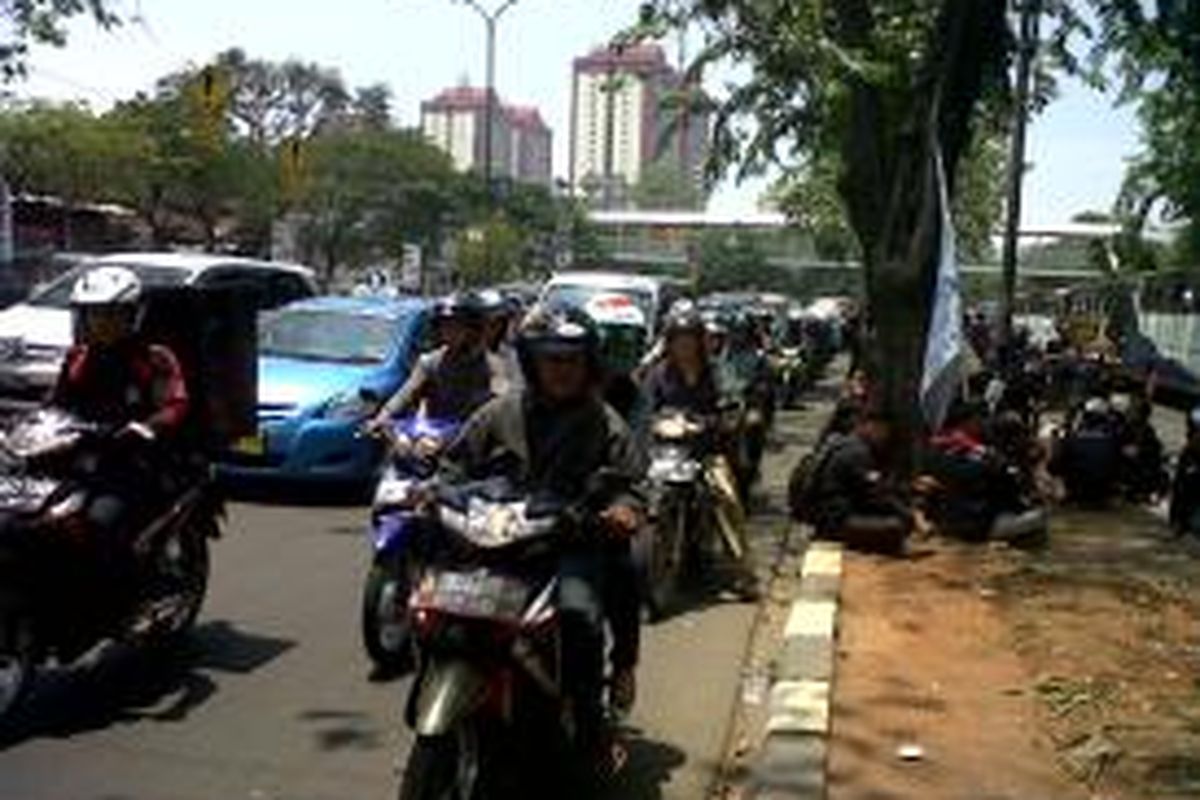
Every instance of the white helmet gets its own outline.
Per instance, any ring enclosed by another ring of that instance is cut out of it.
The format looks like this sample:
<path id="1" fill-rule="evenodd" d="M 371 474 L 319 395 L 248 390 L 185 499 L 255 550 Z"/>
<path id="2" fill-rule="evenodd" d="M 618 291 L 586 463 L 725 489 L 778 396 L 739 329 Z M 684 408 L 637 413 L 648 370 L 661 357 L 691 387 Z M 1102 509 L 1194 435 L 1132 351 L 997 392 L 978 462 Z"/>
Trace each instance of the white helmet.
<path id="1" fill-rule="evenodd" d="M 73 306 L 133 305 L 140 301 L 142 285 L 138 276 L 128 268 L 116 266 L 103 266 L 86 271 L 75 283 L 72 290 L 70 301 Z"/>

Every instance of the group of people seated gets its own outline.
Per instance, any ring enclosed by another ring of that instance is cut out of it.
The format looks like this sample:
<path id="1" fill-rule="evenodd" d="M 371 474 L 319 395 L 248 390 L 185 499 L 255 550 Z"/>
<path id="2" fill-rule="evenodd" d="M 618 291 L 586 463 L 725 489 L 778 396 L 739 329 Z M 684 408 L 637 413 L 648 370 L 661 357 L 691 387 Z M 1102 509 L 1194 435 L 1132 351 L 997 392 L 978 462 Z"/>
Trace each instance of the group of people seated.
<path id="1" fill-rule="evenodd" d="M 1152 387 L 1131 393 L 1118 391 L 1112 370 L 1093 360 L 1065 370 L 1074 377 L 1061 423 L 1039 428 L 1055 397 L 1043 355 L 1023 337 L 1016 337 L 968 386 L 948 410 L 941 426 L 918 441 L 912 482 L 889 477 L 908 470 L 895 470 L 891 420 L 875 410 L 865 374 L 852 371 L 821 442 L 794 473 L 791 491 L 794 513 L 812 525 L 818 536 L 837 537 L 875 547 L 897 548 L 913 530 L 933 530 L 971 540 L 1045 533 L 1045 506 L 1058 502 L 1104 508 L 1116 500 L 1150 505 L 1169 498 L 1169 519 L 1178 532 L 1200 533 L 1200 407 L 1188 415 L 1188 438 L 1171 477 L 1163 443 L 1153 423 Z"/>

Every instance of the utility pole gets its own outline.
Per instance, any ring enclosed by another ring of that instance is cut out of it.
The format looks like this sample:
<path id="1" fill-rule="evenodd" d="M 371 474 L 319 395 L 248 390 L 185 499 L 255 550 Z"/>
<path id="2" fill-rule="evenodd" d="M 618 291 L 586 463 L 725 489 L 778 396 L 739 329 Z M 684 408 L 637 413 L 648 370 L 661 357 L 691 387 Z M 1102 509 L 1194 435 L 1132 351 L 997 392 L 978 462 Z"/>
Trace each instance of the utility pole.
<path id="1" fill-rule="evenodd" d="M 1003 248 L 1003 291 L 1001 299 L 1000 344 L 1006 344 L 1011 339 L 1017 277 L 1019 233 L 1021 221 L 1023 185 L 1025 166 L 1027 127 L 1031 104 L 1030 99 L 1033 66 L 1039 46 L 1042 0 L 1015 0 L 1019 16 L 1018 60 L 1017 64 L 1015 116 L 1008 170 L 1008 188 L 1007 211 Z"/>
<path id="2" fill-rule="evenodd" d="M 494 200 L 493 185 L 494 131 L 496 110 L 495 97 L 495 52 L 497 23 L 506 11 L 516 4 L 517 0 L 506 0 L 493 11 L 489 12 L 476 0 L 459 0 L 478 13 L 485 23 L 486 37 L 486 71 L 483 172 L 487 196 L 490 205 Z"/>

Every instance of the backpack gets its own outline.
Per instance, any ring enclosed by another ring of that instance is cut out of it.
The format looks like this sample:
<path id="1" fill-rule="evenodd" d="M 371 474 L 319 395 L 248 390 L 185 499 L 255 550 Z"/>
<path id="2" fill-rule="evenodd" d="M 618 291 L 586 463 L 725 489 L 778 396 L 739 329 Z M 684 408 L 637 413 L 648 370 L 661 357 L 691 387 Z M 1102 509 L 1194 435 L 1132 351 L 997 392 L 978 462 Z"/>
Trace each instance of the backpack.
<path id="1" fill-rule="evenodd" d="M 813 449 L 804 455 L 793 469 L 789 478 L 788 489 L 789 506 L 793 519 L 802 523 L 813 524 L 820 477 L 843 439 L 840 434 L 830 434 Z"/>

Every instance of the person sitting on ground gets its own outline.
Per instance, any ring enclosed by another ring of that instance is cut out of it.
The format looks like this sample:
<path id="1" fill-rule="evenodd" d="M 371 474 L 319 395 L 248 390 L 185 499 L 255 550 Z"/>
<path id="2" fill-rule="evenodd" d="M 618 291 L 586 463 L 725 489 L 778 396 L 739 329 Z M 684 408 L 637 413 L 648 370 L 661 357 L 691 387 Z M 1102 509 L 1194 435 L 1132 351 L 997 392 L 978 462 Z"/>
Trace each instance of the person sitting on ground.
<path id="1" fill-rule="evenodd" d="M 1121 451 L 1122 473 L 1125 479 L 1127 497 L 1134 502 L 1148 502 L 1166 493 L 1169 483 L 1169 478 L 1164 467 L 1164 447 L 1152 423 L 1153 405 L 1147 398 L 1137 396 L 1132 399 L 1121 429 Z"/>
<path id="2" fill-rule="evenodd" d="M 1118 431 L 1114 423 L 1109 402 L 1100 396 L 1088 400 L 1064 438 L 1059 441 L 1050 464 L 1050 471 L 1063 481 L 1067 500 L 1085 506 L 1104 506 L 1115 493 L 1120 477 L 1120 448 Z"/>
<path id="3" fill-rule="evenodd" d="M 971 540 L 988 539 L 1000 515 L 1017 513 L 1027 510 L 1019 468 L 1006 457 L 1006 453 L 988 440 L 983 407 L 976 403 L 962 401 L 952 406 L 943 429 L 931 438 L 924 457 L 926 470 L 935 490 L 929 491 L 937 524 L 943 532 Z M 1006 412 L 1020 421 L 1017 412 Z"/>
<path id="4" fill-rule="evenodd" d="M 1189 412 L 1187 423 L 1187 437 L 1185 446 L 1179 457 L 1172 482 L 1169 512 L 1169 521 L 1173 530 L 1180 534 L 1200 535 L 1200 405 Z"/>
<path id="5" fill-rule="evenodd" d="M 892 435 L 891 422 L 880 411 L 872 410 L 861 415 L 852 434 L 832 437 L 826 445 L 829 449 L 816 466 L 810 496 L 811 509 L 809 515 L 818 537 L 843 540 L 850 544 L 878 550 L 896 551 L 901 549 L 914 524 L 913 514 L 890 480 L 885 466 Z"/>

